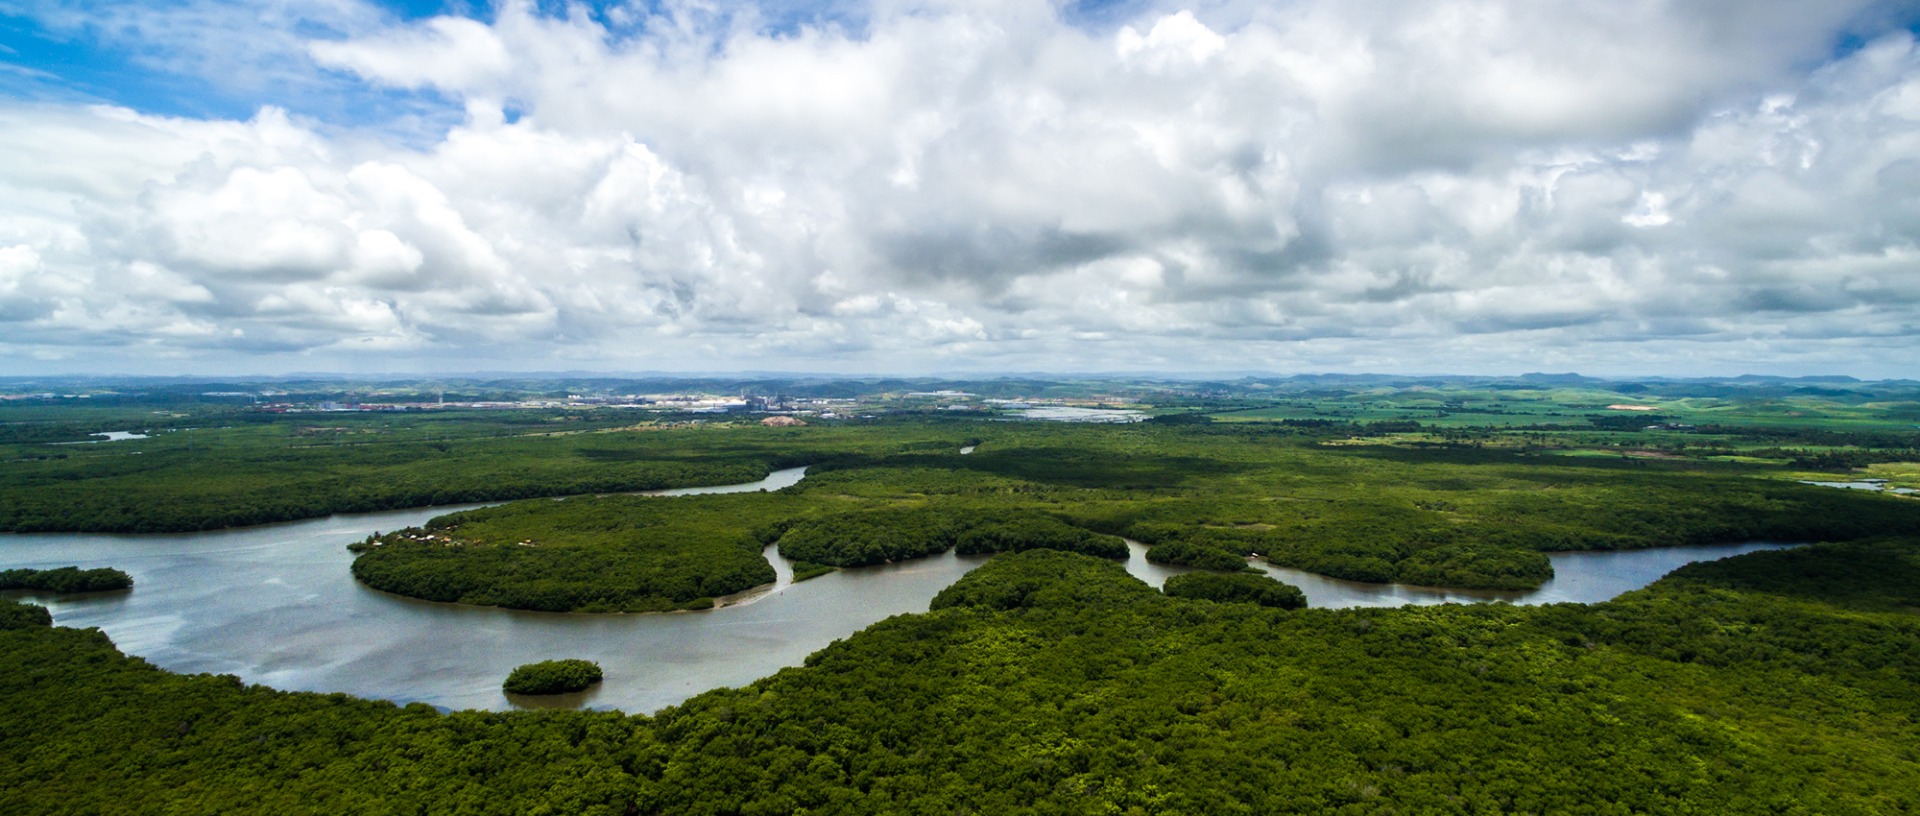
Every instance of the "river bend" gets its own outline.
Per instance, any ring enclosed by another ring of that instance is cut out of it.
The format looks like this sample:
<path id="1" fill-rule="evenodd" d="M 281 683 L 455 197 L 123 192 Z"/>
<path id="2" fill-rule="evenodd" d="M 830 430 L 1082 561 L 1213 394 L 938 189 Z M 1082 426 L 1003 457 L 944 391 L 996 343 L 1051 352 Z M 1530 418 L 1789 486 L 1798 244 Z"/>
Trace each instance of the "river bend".
<path id="1" fill-rule="evenodd" d="M 377 532 L 418 525 L 435 516 L 480 504 L 328 517 L 255 527 L 180 535 L 0 534 L 0 569 L 113 566 L 129 572 L 137 583 L 132 591 L 70 597 L 6 593 L 50 606 L 58 626 L 102 628 L 121 649 L 171 671 L 225 673 L 281 689 L 334 692 L 451 708 L 506 709 L 530 705 L 585 706 L 648 713 L 713 688 L 743 685 L 802 662 L 806 655 L 894 614 L 924 612 L 931 597 L 986 559 L 949 553 L 899 564 L 844 570 L 795 584 L 785 560 L 767 549 L 781 579 L 724 609 L 693 613 L 584 615 L 527 612 L 418 601 L 371 590 L 352 580 L 347 545 Z M 1604 600 L 1647 584 L 1685 563 L 1785 545 L 1759 544 L 1551 555 L 1557 578 L 1534 592 L 1480 592 L 1352 583 L 1262 564 L 1273 575 L 1301 587 L 1315 607 L 1372 606 L 1499 600 L 1527 603 Z M 503 677 L 519 663 L 575 656 L 600 662 L 608 680 L 589 692 L 552 699 L 508 699 L 498 688 Z M 779 489 L 800 482 L 805 469 L 794 467 L 749 484 L 652 492 L 673 495 Z M 1128 571 L 1156 587 L 1184 569 L 1148 563 L 1142 546 L 1133 542 Z"/>

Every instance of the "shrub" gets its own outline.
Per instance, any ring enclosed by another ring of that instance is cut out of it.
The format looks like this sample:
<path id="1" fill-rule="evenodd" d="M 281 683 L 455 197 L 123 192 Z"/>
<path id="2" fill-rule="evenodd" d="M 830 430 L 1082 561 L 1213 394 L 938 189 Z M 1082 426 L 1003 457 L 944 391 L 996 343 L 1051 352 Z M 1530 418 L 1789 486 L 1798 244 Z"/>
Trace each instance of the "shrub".
<path id="1" fill-rule="evenodd" d="M 564 659 L 525 664 L 514 669 L 505 680 L 503 688 L 507 693 L 533 695 L 566 693 L 581 691 L 602 680 L 603 674 L 597 663 L 579 659 Z"/>

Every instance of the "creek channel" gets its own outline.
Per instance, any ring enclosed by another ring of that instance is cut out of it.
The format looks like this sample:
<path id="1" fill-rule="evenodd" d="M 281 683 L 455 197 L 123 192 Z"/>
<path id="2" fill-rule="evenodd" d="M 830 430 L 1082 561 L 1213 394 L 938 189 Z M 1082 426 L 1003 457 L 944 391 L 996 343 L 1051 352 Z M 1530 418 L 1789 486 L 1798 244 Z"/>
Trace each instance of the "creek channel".
<path id="1" fill-rule="evenodd" d="M 278 689 L 333 692 L 450 708 L 586 707 L 648 713 L 711 689 L 746 684 L 802 662 L 807 655 L 893 614 L 925 612 L 932 597 L 988 558 L 946 554 L 889 565 L 842 570 L 795 584 L 789 564 L 770 546 L 765 552 L 780 578 L 773 585 L 732 598 L 732 605 L 711 611 L 653 614 L 563 614 L 515 611 L 412 600 L 366 588 L 351 578 L 348 544 L 378 532 L 408 527 L 479 504 L 333 516 L 289 523 L 180 535 L 0 534 L 0 569 L 116 566 L 135 577 L 133 590 L 64 597 L 14 591 L 0 594 L 49 606 L 58 626 L 100 628 L 125 652 L 174 672 L 230 674 Z M 1261 564 L 1272 575 L 1302 588 L 1315 608 L 1506 600 L 1517 603 L 1597 602 L 1645 585 L 1684 564 L 1788 545 L 1752 543 L 1625 552 L 1551 554 L 1556 578 L 1533 592 L 1482 592 L 1354 583 Z M 606 682 L 579 694 L 545 698 L 507 697 L 499 685 L 514 665 L 571 656 L 597 661 L 605 669 Z M 777 490 L 801 481 L 805 469 L 793 467 L 748 484 L 649 492 L 652 496 Z M 1144 546 L 1132 541 L 1127 571 L 1155 587 L 1186 569 L 1148 563 Z"/>

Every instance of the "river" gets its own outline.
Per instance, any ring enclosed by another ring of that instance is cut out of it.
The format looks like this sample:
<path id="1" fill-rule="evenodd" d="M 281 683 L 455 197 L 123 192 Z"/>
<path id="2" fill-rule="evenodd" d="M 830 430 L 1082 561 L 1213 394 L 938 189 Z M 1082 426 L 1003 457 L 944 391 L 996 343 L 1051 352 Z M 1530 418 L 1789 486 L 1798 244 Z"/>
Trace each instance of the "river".
<path id="1" fill-rule="evenodd" d="M 524 612 L 418 601 L 368 589 L 352 579 L 346 545 L 376 532 L 413 526 L 468 505 L 330 517 L 282 524 L 181 535 L 23 534 L 0 536 L 0 569 L 113 566 L 134 576 L 133 591 L 66 597 L 6 592 L 50 607 L 59 626 L 102 628 L 121 649 L 171 671 L 225 673 L 279 689 L 336 692 L 451 708 L 507 709 L 530 706 L 582 706 L 648 713 L 713 688 L 742 685 L 802 662 L 806 655 L 894 614 L 924 612 L 932 596 L 987 559 L 946 554 L 899 564 L 843 570 L 795 584 L 785 560 L 767 549 L 781 580 L 723 609 L 692 613 L 587 615 Z M 1304 589 L 1312 606 L 1326 607 L 1507 600 L 1522 603 L 1604 600 L 1644 585 L 1685 563 L 1785 545 L 1753 544 L 1608 553 L 1552 554 L 1557 577 L 1534 593 L 1492 593 L 1345 582 L 1263 564 L 1265 570 Z M 577 696 L 509 699 L 498 686 L 514 665 L 568 656 L 598 661 L 607 681 Z M 776 489 L 799 482 L 805 469 L 795 467 L 746 485 L 654 491 L 655 496 Z M 1184 569 L 1151 564 L 1135 542 L 1126 569 L 1155 587 Z"/>

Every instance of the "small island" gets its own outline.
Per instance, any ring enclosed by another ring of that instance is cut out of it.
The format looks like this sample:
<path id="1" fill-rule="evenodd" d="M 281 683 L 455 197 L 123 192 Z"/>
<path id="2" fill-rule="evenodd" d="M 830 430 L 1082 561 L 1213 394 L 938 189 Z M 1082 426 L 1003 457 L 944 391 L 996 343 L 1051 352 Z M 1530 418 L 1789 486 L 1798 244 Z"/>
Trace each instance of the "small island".
<path id="1" fill-rule="evenodd" d="M 121 570 L 111 568 L 79 569 L 76 565 L 52 569 L 16 569 L 0 571 L 0 590 L 33 590 L 55 593 L 79 593 L 118 590 L 132 588 L 133 578 Z"/>
<path id="2" fill-rule="evenodd" d="M 579 659 L 562 659 L 525 664 L 513 669 L 503 684 L 503 690 L 510 694 L 533 695 L 550 695 L 582 691 L 603 680 L 602 668 L 595 662 Z"/>

